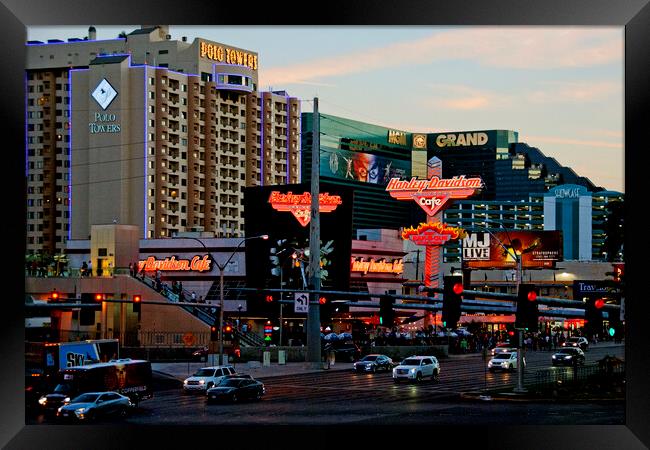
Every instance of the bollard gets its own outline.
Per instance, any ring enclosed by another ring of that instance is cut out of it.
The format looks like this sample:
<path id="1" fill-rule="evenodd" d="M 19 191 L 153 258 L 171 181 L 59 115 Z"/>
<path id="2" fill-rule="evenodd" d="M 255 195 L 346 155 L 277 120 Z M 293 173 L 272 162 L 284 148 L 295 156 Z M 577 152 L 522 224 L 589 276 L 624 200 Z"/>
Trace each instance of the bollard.
<path id="1" fill-rule="evenodd" d="M 278 350 L 278 364 L 281 365 L 285 365 L 286 363 L 286 351 L 284 350 Z"/>
<path id="2" fill-rule="evenodd" d="M 269 351 L 264 351 L 263 354 L 263 366 L 268 367 L 270 366 L 271 356 Z"/>

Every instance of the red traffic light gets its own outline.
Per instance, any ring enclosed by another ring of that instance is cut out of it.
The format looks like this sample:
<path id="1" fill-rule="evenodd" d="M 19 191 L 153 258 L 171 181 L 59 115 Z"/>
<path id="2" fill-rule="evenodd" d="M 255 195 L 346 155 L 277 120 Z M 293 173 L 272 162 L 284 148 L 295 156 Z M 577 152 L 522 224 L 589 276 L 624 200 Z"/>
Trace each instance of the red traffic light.
<path id="1" fill-rule="evenodd" d="M 600 309 L 604 306 L 605 303 L 603 299 L 597 299 L 594 303 L 595 308 Z"/>
<path id="2" fill-rule="evenodd" d="M 327 301 L 326 297 L 320 297 L 319 299 L 319 303 L 321 304 L 325 304 Z"/>
<path id="3" fill-rule="evenodd" d="M 514 337 L 515 332 L 511 330 L 512 331 L 508 331 L 508 335 L 512 337 L 513 335 Z"/>
<path id="4" fill-rule="evenodd" d="M 59 296 L 59 293 L 57 291 L 53 291 L 51 294 L 51 299 L 54 300 L 58 300 Z"/>
<path id="5" fill-rule="evenodd" d="M 139 295 L 134 295 L 133 299 L 133 303 L 134 302 L 136 303 L 141 302 L 141 296 Z"/>
<path id="6" fill-rule="evenodd" d="M 270 303 L 274 301 L 273 296 L 271 295 L 266 295 L 265 300 L 266 302 Z"/>
<path id="7" fill-rule="evenodd" d="M 527 295 L 527 299 L 532 302 L 536 300 L 537 296 L 537 294 L 534 290 L 530 290 Z"/>
<path id="8" fill-rule="evenodd" d="M 229 325 L 228 324 L 225 328 L 226 333 L 227 332 L 231 332 L 232 331 L 232 327 Z"/>
<path id="9" fill-rule="evenodd" d="M 217 327 L 213 325 L 212 327 L 211 325 L 211 332 L 216 332 L 217 328 Z"/>
<path id="10" fill-rule="evenodd" d="M 460 295 L 462 294 L 464 289 L 462 284 L 460 283 L 456 283 L 453 287 L 453 292 L 458 295 Z"/>
<path id="11" fill-rule="evenodd" d="M 104 298 L 104 296 L 105 295 L 97 293 L 99 294 L 95 294 L 94 298 L 96 302 L 97 301 L 102 301 Z"/>

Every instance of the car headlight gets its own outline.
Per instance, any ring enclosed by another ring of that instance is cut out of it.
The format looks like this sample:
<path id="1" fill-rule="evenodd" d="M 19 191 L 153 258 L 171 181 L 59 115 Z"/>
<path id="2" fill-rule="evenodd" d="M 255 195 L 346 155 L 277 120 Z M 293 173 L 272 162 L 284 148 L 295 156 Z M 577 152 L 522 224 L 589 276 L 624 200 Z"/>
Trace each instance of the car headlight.
<path id="1" fill-rule="evenodd" d="M 184 380 L 183 384 L 184 382 L 184 385 L 186 385 L 188 384 L 188 380 L 186 380 L 188 379 Z"/>
<path id="2" fill-rule="evenodd" d="M 65 403 L 69 403 L 71 401 L 70 397 L 65 397 L 63 401 Z"/>
<path id="3" fill-rule="evenodd" d="M 199 380 L 199 384 L 203 385 L 204 383 L 205 385 L 205 380 Z"/>
<path id="4" fill-rule="evenodd" d="M 45 397 L 41 397 L 38 401 L 39 404 L 41 405 L 45 405 L 47 402 L 47 398 Z"/>
<path id="5" fill-rule="evenodd" d="M 81 414 L 86 412 L 87 408 L 83 407 L 79 408 L 74 411 L 77 413 L 81 413 Z"/>
<path id="6" fill-rule="evenodd" d="M 416 369 L 415 368 L 411 368 L 410 371 L 410 373 L 415 373 L 416 371 Z"/>
<path id="7" fill-rule="evenodd" d="M 558 356 L 554 355 L 553 354 L 552 359 L 557 359 L 557 357 Z"/>

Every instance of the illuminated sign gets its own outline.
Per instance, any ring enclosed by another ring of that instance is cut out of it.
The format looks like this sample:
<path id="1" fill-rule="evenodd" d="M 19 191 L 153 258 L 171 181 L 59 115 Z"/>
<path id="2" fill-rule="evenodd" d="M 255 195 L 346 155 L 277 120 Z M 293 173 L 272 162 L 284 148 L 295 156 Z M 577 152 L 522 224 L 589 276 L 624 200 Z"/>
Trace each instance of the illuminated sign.
<path id="1" fill-rule="evenodd" d="M 447 134 L 441 134 L 436 137 L 436 145 L 439 147 L 470 146 L 483 145 L 487 143 L 488 139 L 487 133 L 481 132 L 477 133 L 469 133 Z"/>
<path id="2" fill-rule="evenodd" d="M 292 192 L 282 193 L 278 191 L 272 191 L 268 201 L 275 210 L 285 212 L 291 212 L 303 227 L 309 223 L 311 218 L 311 193 L 307 192 L 300 194 L 293 194 Z M 341 197 L 336 195 L 329 196 L 329 193 L 319 193 L 319 212 L 333 212 L 342 202 Z"/>
<path id="3" fill-rule="evenodd" d="M 426 135 L 422 134 L 414 134 L 413 137 L 413 148 L 416 149 L 426 149 L 426 141 L 427 143 Z"/>
<path id="4" fill-rule="evenodd" d="M 374 258 L 370 258 L 366 261 L 363 257 L 351 257 L 351 272 L 362 272 L 366 275 L 368 272 L 375 273 L 386 273 L 401 274 L 403 271 L 403 259 L 395 259 L 391 261 L 386 261 L 386 259 L 375 260 Z"/>
<path id="5" fill-rule="evenodd" d="M 256 71 L 258 67 L 258 56 L 251 53 L 201 41 L 200 44 L 200 57 L 223 63 L 236 65 L 247 66 Z"/>
<path id="6" fill-rule="evenodd" d="M 402 237 L 404 240 L 408 239 L 418 245 L 441 245 L 450 240 L 454 240 L 459 238 L 465 236 L 465 231 L 461 228 L 448 226 L 439 222 L 430 222 L 428 223 L 422 223 L 416 228 L 411 227 L 403 229 L 402 233 Z"/>
<path id="7" fill-rule="evenodd" d="M 211 261 L 208 255 L 202 256 L 194 256 L 191 260 L 183 259 L 178 259 L 174 256 L 160 260 L 152 256 L 149 257 L 145 260 L 138 261 L 138 271 L 154 271 L 158 270 L 163 271 L 195 271 L 202 272 L 211 270 Z"/>
<path id="8" fill-rule="evenodd" d="M 90 134 L 103 133 L 117 133 L 121 131 L 121 126 L 119 123 L 115 123 L 117 120 L 117 115 L 115 114 L 95 112 L 94 117 L 94 122 L 89 122 L 89 130 Z"/>
<path id="9" fill-rule="evenodd" d="M 407 146 L 406 145 L 406 133 L 401 131 L 395 130 L 388 130 L 388 143 Z"/>
<path id="10" fill-rule="evenodd" d="M 561 231 L 518 231 L 513 230 L 506 232 L 494 232 L 494 240 L 485 233 L 471 234 L 463 240 L 463 258 L 469 268 L 515 268 L 516 264 L 515 254 L 521 258 L 523 268 L 534 267 L 553 267 L 556 261 L 562 261 L 562 242 Z"/>
<path id="11" fill-rule="evenodd" d="M 383 185 L 386 185 L 391 178 L 405 176 L 410 171 L 408 162 L 383 157 L 368 153 L 343 150 L 330 150 L 325 148 L 321 149 L 320 164 L 321 175 L 343 179 Z"/>
<path id="12" fill-rule="evenodd" d="M 115 98 L 118 95 L 116 90 L 112 86 L 106 79 L 102 79 L 95 89 L 91 95 L 102 108 L 104 110 L 106 110 L 110 104 Z"/>
<path id="13" fill-rule="evenodd" d="M 435 215 L 449 199 L 466 198 L 474 194 L 478 189 L 482 188 L 483 183 L 481 178 L 467 178 L 463 175 L 447 179 L 442 179 L 434 176 L 429 179 L 419 179 L 413 176 L 410 181 L 402 180 L 398 178 L 392 178 L 389 182 L 386 189 L 392 197 L 401 200 L 413 200 L 430 216 Z"/>

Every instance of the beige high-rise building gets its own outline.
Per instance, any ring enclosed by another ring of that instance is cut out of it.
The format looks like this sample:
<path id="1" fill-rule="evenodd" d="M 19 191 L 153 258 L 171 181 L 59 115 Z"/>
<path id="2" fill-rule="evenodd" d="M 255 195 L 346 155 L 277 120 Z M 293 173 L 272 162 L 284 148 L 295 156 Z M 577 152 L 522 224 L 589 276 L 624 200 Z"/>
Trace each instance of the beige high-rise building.
<path id="1" fill-rule="evenodd" d="M 29 42 L 26 76 L 27 250 L 31 253 L 40 251 L 52 253 L 64 250 L 68 239 L 87 239 L 92 225 L 116 223 L 140 226 L 142 238 L 169 237 L 184 231 L 212 231 L 218 236 L 243 237 L 243 187 L 249 186 L 300 182 L 300 101 L 282 91 L 258 92 L 258 53 L 199 38 L 190 43 L 185 38 L 173 41 L 166 26 L 148 26 L 111 40 L 95 41 L 95 29 L 90 27 L 88 39 L 71 39 L 67 41 Z"/>

